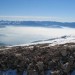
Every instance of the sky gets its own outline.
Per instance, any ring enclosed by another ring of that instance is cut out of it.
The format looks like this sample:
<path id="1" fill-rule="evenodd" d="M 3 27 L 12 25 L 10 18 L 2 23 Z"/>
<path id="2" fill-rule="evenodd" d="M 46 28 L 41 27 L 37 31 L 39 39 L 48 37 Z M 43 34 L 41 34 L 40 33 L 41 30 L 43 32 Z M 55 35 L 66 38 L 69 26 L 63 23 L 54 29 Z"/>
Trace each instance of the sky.
<path id="1" fill-rule="evenodd" d="M 71 22 L 75 22 L 75 0 L 0 0 L 0 21 L 1 19 L 8 20 L 47 20 L 54 21 L 52 20 L 57 21 L 61 21 L 65 22 L 66 21 Z"/>

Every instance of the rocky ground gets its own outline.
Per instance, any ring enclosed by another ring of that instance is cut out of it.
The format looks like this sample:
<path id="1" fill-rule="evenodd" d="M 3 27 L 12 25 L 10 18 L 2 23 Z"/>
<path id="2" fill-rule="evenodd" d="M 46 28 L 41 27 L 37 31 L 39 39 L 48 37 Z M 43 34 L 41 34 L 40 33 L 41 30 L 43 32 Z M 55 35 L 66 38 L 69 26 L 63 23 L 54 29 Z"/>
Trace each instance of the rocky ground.
<path id="1" fill-rule="evenodd" d="M 6 70 L 13 69 L 17 69 L 18 75 L 22 75 L 23 71 L 26 70 L 27 70 L 28 75 L 36 75 L 38 72 L 38 75 L 44 75 L 46 71 L 51 70 L 51 75 L 70 75 L 70 74 L 75 68 L 75 43 L 68 43 L 59 45 L 51 46 L 50 45 L 46 43 L 47 44 L 28 45 L 30 46 L 22 46 L 6 47 L 8 48 L 4 47 L 0 47 L 0 70 Z"/>

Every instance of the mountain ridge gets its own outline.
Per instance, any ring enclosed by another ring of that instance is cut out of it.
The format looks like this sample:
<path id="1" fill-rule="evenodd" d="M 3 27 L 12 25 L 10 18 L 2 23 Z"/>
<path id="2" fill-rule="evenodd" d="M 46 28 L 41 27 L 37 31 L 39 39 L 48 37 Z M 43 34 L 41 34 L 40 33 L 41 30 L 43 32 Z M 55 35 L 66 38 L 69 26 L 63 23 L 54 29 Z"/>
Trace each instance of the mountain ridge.
<path id="1" fill-rule="evenodd" d="M 62 22 L 50 21 L 7 21 L 1 20 L 0 23 L 0 27 L 6 26 L 7 25 L 20 26 L 20 25 L 23 26 L 33 26 L 46 27 L 59 27 L 57 28 L 62 27 L 68 27 L 75 28 L 75 22 Z"/>

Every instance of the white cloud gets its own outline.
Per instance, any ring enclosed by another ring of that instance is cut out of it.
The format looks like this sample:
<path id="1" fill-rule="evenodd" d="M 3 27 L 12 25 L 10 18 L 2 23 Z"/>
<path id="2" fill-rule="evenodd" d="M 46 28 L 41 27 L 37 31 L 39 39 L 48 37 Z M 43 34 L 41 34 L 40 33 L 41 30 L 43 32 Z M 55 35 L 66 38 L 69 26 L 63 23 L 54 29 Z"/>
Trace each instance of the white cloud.
<path id="1" fill-rule="evenodd" d="M 75 22 L 75 19 L 71 17 L 65 17 L 63 18 L 51 16 L 0 16 L 0 20 L 23 20 L 30 21 L 28 20 L 35 21 L 53 21 L 66 22 Z"/>
<path id="2" fill-rule="evenodd" d="M 75 36 L 75 29 L 73 28 L 69 28 L 65 27 L 61 28 L 51 28 L 37 27 L 18 27 L 14 26 L 16 27 L 12 26 L 8 26 L 4 28 L 0 28 L 0 33 L 5 36 L 0 36 L 0 41 L 7 44 L 14 44 L 12 45 L 17 44 L 23 44 L 28 43 L 39 40 L 46 40 L 51 38 L 55 38 L 63 36 L 67 35 L 65 36 Z"/>

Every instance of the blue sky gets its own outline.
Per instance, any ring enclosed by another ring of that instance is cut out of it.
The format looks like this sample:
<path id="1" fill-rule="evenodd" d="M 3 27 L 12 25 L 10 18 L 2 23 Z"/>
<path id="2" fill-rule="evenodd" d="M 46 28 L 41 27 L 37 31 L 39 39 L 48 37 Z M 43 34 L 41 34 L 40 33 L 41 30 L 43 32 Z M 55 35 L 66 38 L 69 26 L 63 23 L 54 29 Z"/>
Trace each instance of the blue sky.
<path id="1" fill-rule="evenodd" d="M 64 21 L 75 21 L 75 0 L 0 0 L 0 19 L 11 19 L 9 18 L 13 19 L 17 19 L 32 20 L 49 20 Z"/>

